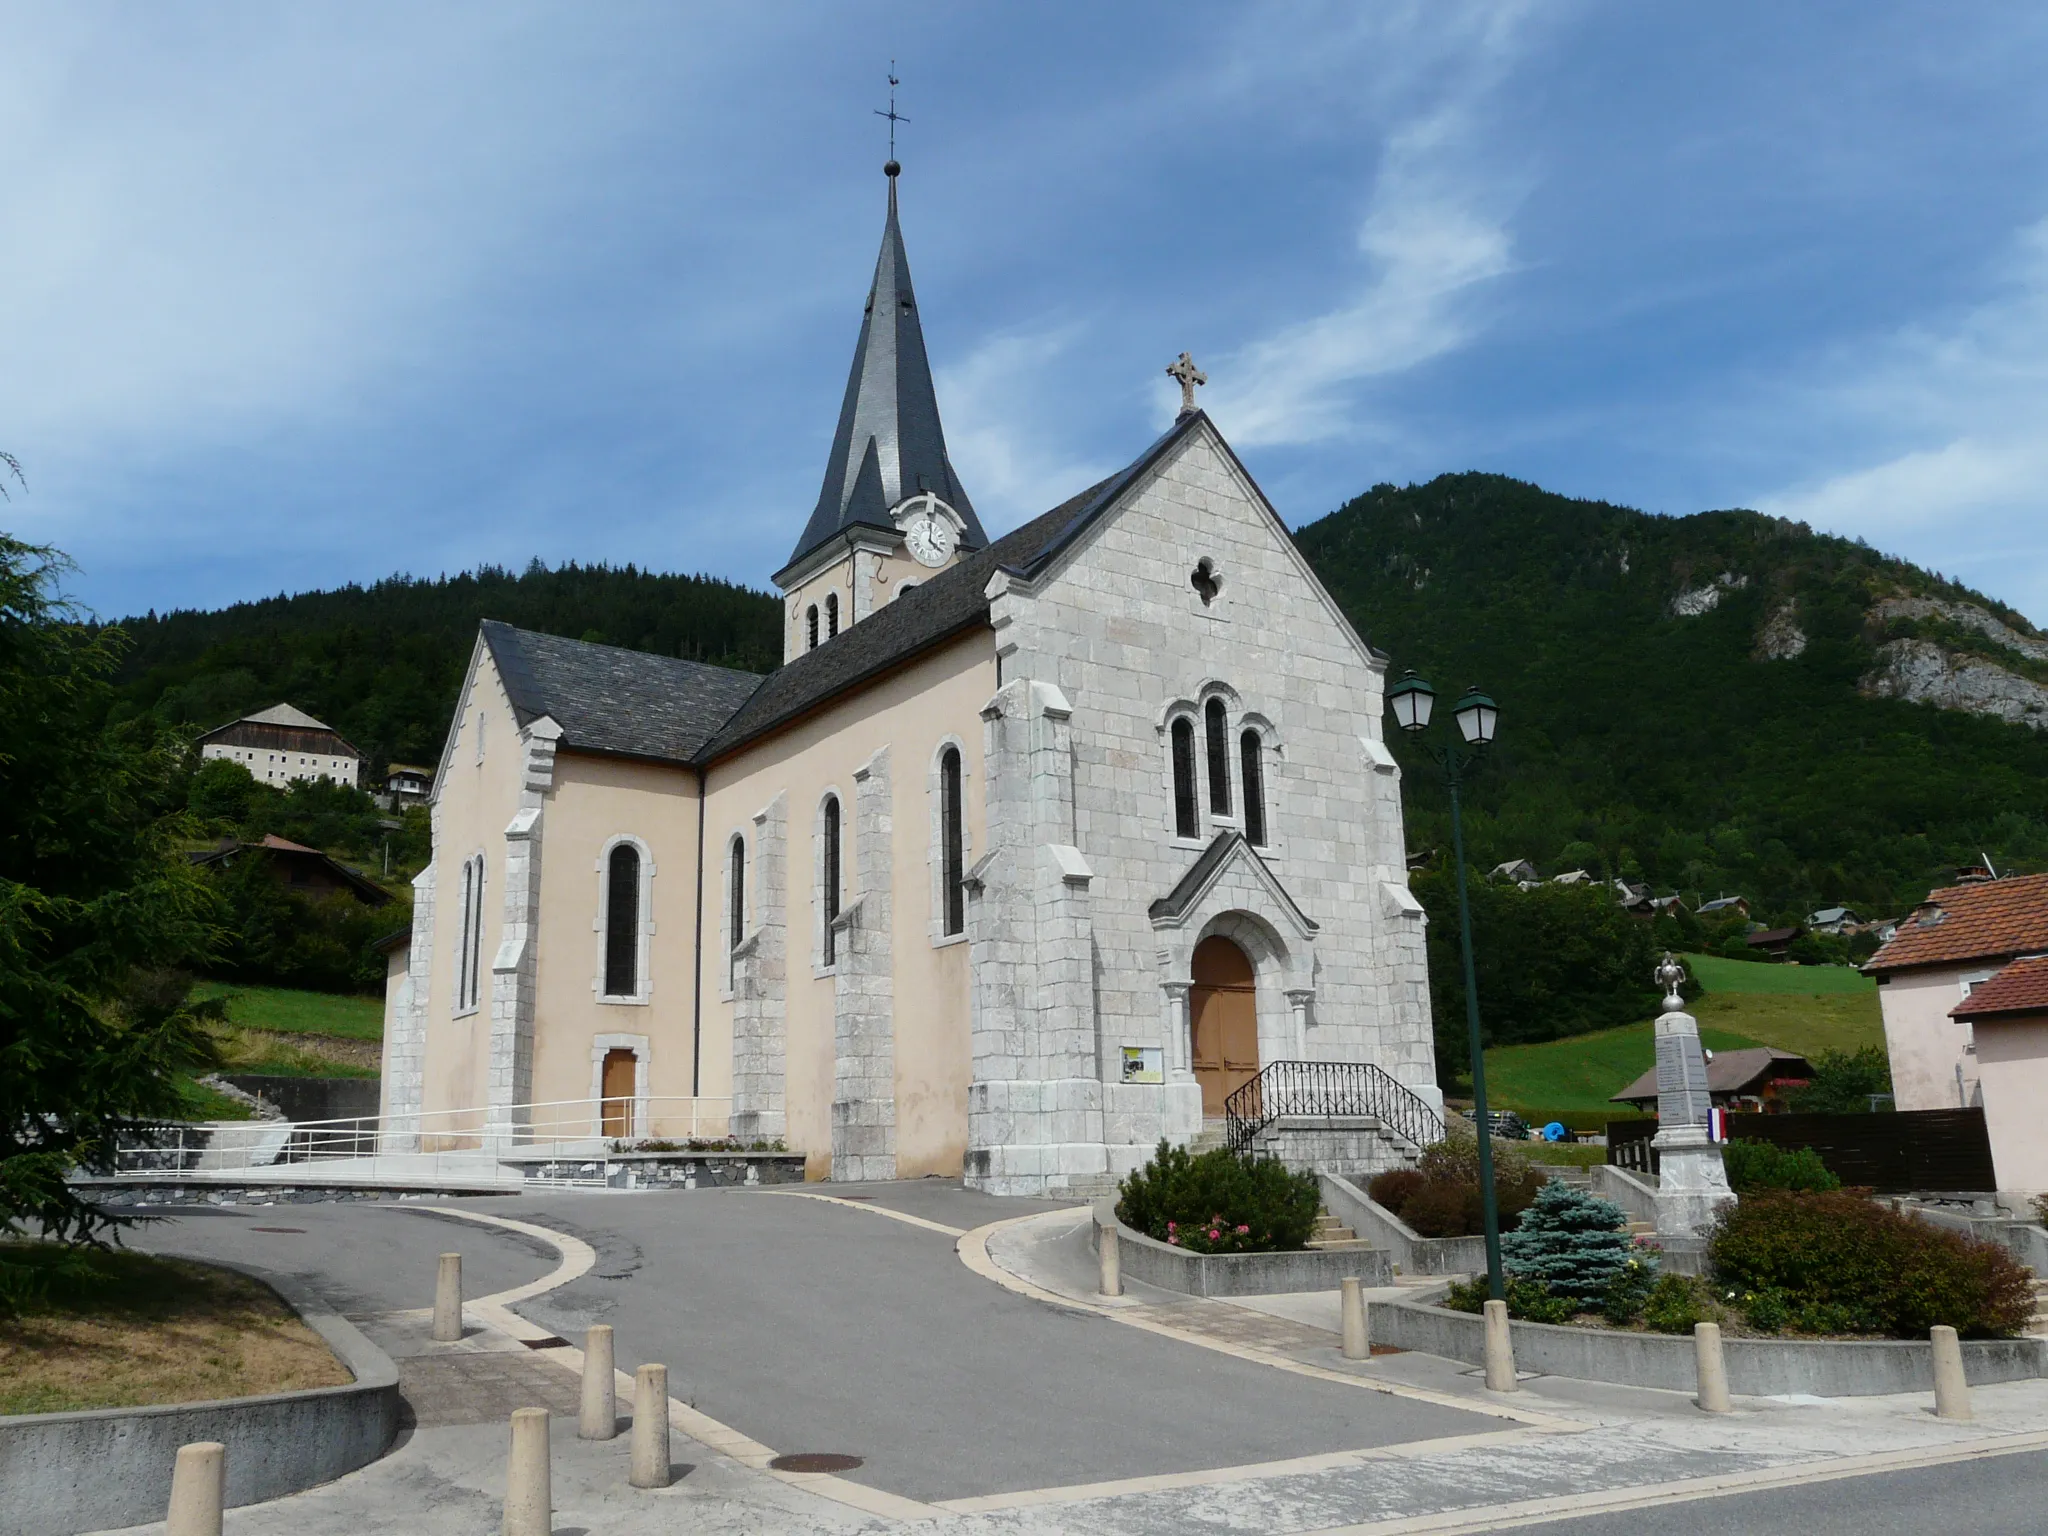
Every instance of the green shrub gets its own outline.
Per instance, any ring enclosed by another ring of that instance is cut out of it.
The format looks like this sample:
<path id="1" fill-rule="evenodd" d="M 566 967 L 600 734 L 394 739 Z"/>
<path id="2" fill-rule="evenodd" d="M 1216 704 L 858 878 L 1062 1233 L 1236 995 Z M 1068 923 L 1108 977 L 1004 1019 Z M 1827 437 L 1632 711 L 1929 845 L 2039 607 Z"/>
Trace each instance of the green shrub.
<path id="1" fill-rule="evenodd" d="M 1615 1276 L 1630 1262 L 1635 1247 L 1622 1210 L 1611 1202 L 1561 1182 L 1549 1182 L 1521 1214 L 1516 1228 L 1502 1239 L 1503 1262 L 1520 1276 L 1545 1284 L 1553 1293 L 1587 1301 L 1603 1297 Z"/>
<path id="2" fill-rule="evenodd" d="M 1790 1109 L 1798 1113 L 1859 1114 L 1872 1112 L 1871 1098 L 1892 1093 L 1888 1055 L 1882 1047 L 1868 1044 L 1853 1051 L 1827 1050 L 1812 1059 L 1813 1077 L 1804 1085 L 1791 1091 L 1786 1098 Z"/>
<path id="3" fill-rule="evenodd" d="M 1569 1323 L 1581 1308 L 1574 1298 L 1554 1294 L 1543 1284 L 1509 1272 L 1504 1277 L 1504 1296 L 1510 1317 L 1517 1320 L 1557 1324 Z M 1480 1314 L 1489 1295 L 1488 1277 L 1482 1274 L 1451 1286 L 1442 1304 L 1450 1309 Z"/>
<path id="4" fill-rule="evenodd" d="M 1827 1168 L 1817 1152 L 1810 1147 L 1789 1150 L 1765 1141 L 1745 1139 L 1732 1142 L 1723 1147 L 1724 1163 L 1731 1188 L 1741 1195 L 1768 1190 L 1791 1191 L 1831 1191 L 1841 1189 L 1841 1180 Z"/>
<path id="5" fill-rule="evenodd" d="M 1880 1334 L 1921 1339 L 1934 1324 L 1948 1324 L 1967 1337 L 2009 1337 L 2026 1324 L 2033 1307 L 2032 1274 L 2002 1249 L 1900 1214 L 1854 1194 L 1837 1192 L 1761 1192 L 1723 1212 L 1708 1248 L 1714 1271 L 1725 1291 L 1781 1294 L 1788 1327 L 1805 1332 Z"/>
<path id="6" fill-rule="evenodd" d="M 1690 1334 L 1698 1322 L 1715 1320 L 1717 1313 L 1712 1295 L 1706 1285 L 1696 1277 L 1666 1273 L 1649 1289 L 1641 1313 L 1643 1323 L 1654 1331 L 1673 1334 Z"/>
<path id="7" fill-rule="evenodd" d="M 1641 1317 L 1658 1276 L 1658 1260 L 1647 1253 L 1631 1256 L 1611 1277 L 1602 1298 L 1601 1310 L 1606 1322 L 1618 1327 L 1626 1326 Z"/>
<path id="8" fill-rule="evenodd" d="M 1196 1156 L 1161 1139 L 1152 1161 L 1123 1180 L 1116 1214 L 1122 1223 L 1155 1239 L 1201 1252 L 1297 1251 L 1305 1247 L 1321 1210 L 1320 1189 L 1314 1174 L 1292 1172 L 1279 1162 L 1244 1158 L 1222 1147 Z"/>

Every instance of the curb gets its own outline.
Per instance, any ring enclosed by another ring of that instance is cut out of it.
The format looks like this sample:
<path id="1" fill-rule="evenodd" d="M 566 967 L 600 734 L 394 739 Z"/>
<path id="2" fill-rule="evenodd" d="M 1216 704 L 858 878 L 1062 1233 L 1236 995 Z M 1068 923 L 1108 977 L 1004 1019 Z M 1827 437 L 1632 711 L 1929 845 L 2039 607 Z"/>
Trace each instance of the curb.
<path id="1" fill-rule="evenodd" d="M 315 1331 L 356 1379 L 350 1384 L 240 1398 L 0 1418 L 0 1486 L 7 1488 L 9 1536 L 69 1536 L 76 1531 L 121 1528 L 164 1518 L 179 1446 L 212 1439 L 227 1444 L 225 1505 L 235 1507 L 281 1498 L 350 1473 L 382 1456 L 397 1433 L 400 1407 L 397 1367 L 370 1339 L 292 1280 L 246 1263 L 217 1263 L 267 1284 Z"/>

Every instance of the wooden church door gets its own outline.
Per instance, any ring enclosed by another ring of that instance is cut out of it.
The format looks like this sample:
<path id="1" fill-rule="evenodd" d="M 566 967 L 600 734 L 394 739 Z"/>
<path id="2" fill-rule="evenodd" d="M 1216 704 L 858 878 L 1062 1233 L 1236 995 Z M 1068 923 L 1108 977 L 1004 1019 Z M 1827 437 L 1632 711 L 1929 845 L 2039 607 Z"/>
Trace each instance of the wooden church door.
<path id="1" fill-rule="evenodd" d="M 1259 1069 L 1255 974 L 1252 963 L 1241 948 L 1225 937 L 1213 936 L 1198 943 L 1193 958 L 1190 997 L 1193 1070 L 1200 1085 L 1204 1117 L 1221 1117 L 1227 1096 L 1255 1076 Z"/>
<path id="2" fill-rule="evenodd" d="M 622 1139 L 631 1136 L 637 1062 L 634 1051 L 614 1048 L 604 1055 L 601 1072 L 601 1126 L 604 1137 Z"/>

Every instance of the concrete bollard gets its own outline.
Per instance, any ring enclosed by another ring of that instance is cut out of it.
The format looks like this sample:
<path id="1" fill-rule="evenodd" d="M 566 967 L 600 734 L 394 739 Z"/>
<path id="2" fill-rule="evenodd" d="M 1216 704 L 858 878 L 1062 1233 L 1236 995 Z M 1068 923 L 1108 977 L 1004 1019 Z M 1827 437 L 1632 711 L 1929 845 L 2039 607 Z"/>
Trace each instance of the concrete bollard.
<path id="1" fill-rule="evenodd" d="M 1732 1413 L 1732 1403 L 1728 1389 L 1722 1336 L 1718 1323 L 1698 1322 L 1694 1329 L 1697 1385 L 1697 1407 L 1711 1413 Z"/>
<path id="2" fill-rule="evenodd" d="M 224 1481 L 224 1445 L 217 1442 L 195 1442 L 180 1446 L 175 1460 L 165 1536 L 221 1536 L 223 1525 Z"/>
<path id="3" fill-rule="evenodd" d="M 667 1367 L 658 1363 L 639 1366 L 635 1378 L 635 1394 L 629 1480 L 633 1487 L 651 1489 L 668 1487 L 670 1483 L 670 1460 Z"/>
<path id="4" fill-rule="evenodd" d="M 1342 1353 L 1344 1358 L 1352 1360 L 1370 1359 L 1368 1324 L 1361 1277 L 1347 1275 L 1342 1282 L 1341 1310 L 1342 1324 Z"/>
<path id="5" fill-rule="evenodd" d="M 1504 1393 L 1518 1390 L 1510 1326 L 1506 1303 L 1501 1300 L 1488 1299 L 1484 1304 L 1485 1333 L 1484 1350 L 1484 1379 L 1487 1390 Z"/>
<path id="6" fill-rule="evenodd" d="M 457 1253 L 444 1253 L 439 1257 L 433 1317 L 432 1337 L 435 1342 L 456 1342 L 462 1338 L 462 1308 L 461 1255 Z"/>
<path id="7" fill-rule="evenodd" d="M 614 1331 L 611 1325 L 597 1324 L 588 1328 L 584 1353 L 578 1438 L 599 1441 L 614 1438 L 617 1426 L 614 1345 Z"/>
<path id="8" fill-rule="evenodd" d="M 1105 1297 L 1117 1297 L 1123 1294 L 1120 1272 L 1119 1232 L 1113 1220 L 1105 1223 L 1098 1218 L 1096 1227 L 1099 1265 L 1099 1291 Z"/>
<path id="9" fill-rule="evenodd" d="M 1967 1421 L 1973 1418 L 1959 1340 L 1955 1328 L 1945 1325 L 1936 1325 L 1930 1331 L 1936 1416 L 1943 1419 Z"/>
<path id="10" fill-rule="evenodd" d="M 552 1520 L 549 1415 L 545 1408 L 530 1407 L 517 1410 L 511 1416 L 510 1454 L 502 1526 L 503 1536 L 550 1536 Z"/>

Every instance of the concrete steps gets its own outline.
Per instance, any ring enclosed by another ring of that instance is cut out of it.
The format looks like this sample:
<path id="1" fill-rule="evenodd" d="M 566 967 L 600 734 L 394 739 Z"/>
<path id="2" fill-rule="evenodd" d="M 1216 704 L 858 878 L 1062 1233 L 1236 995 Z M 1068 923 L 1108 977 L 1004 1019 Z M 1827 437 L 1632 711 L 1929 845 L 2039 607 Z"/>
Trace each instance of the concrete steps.
<path id="1" fill-rule="evenodd" d="M 1189 1151 L 1196 1156 L 1226 1146 L 1226 1123 L 1222 1118 L 1205 1119 L 1202 1130 L 1189 1142 Z"/>
<path id="2" fill-rule="evenodd" d="M 1316 1226 L 1306 1244 L 1310 1250 L 1353 1250 L 1366 1249 L 1372 1246 L 1368 1241 L 1358 1238 L 1352 1229 L 1342 1224 L 1326 1210 L 1319 1212 Z"/>
<path id="3" fill-rule="evenodd" d="M 2033 1286 L 2034 1307 L 2032 1315 L 2022 1331 L 2025 1335 L 2048 1338 L 2048 1280 L 2036 1277 Z"/>

